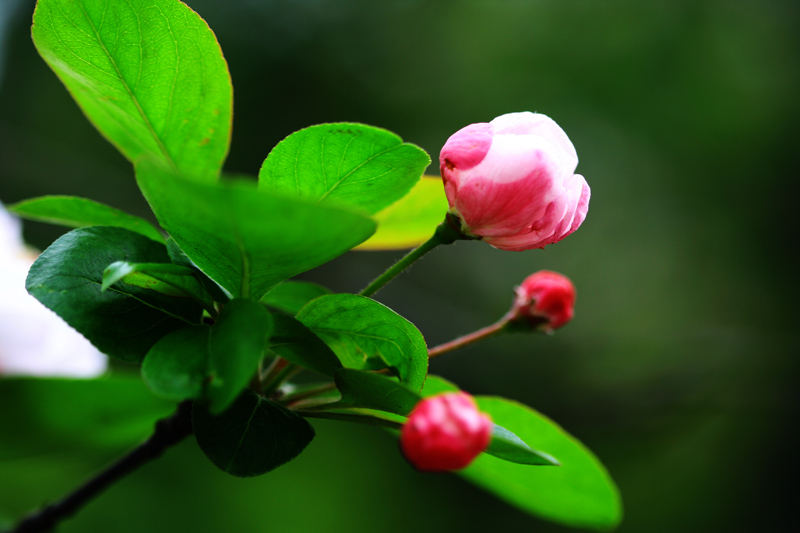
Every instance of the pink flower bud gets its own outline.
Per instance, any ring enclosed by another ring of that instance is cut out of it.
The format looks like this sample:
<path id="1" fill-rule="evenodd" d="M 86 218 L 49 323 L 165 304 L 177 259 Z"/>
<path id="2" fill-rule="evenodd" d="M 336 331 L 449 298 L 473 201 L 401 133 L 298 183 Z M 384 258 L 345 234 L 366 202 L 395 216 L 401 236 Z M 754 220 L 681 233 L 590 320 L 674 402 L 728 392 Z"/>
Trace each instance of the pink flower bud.
<path id="1" fill-rule="evenodd" d="M 412 411 L 401 432 L 400 443 L 402 451 L 407 460 L 418 470 L 429 472 L 440 472 L 460 469 L 466 467 L 489 445 L 494 424 L 487 415 L 479 411 L 474 400 L 469 394 L 462 392 L 451 392 L 430 397 L 421 401 Z"/>
<path id="2" fill-rule="evenodd" d="M 526 278 L 520 286 L 516 288 L 516 298 L 509 315 L 509 321 L 518 323 L 524 321 L 531 326 L 548 332 L 561 327 L 570 321 L 574 314 L 575 289 L 572 283 L 567 277 L 555 272 L 542 270 Z"/>
<path id="3" fill-rule="evenodd" d="M 543 248 L 562 239 L 576 230 L 586 217 L 591 190 L 582 175 L 575 174 L 578 159 L 575 149 L 564 131 L 548 116 L 528 112 L 505 114 L 487 123 L 472 124 L 458 131 L 448 139 L 440 154 L 440 167 L 451 212 L 460 218 L 462 233 L 483 239 L 495 248 L 512 251 Z"/>

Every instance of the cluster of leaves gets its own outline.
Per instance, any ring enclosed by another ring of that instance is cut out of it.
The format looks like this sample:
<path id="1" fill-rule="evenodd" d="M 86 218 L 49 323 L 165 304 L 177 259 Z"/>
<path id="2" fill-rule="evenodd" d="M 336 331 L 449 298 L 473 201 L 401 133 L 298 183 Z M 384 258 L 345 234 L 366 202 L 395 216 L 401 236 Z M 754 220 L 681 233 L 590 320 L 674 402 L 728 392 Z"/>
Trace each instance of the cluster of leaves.
<path id="1" fill-rule="evenodd" d="M 439 182 L 421 177 L 431 158 L 421 149 L 380 128 L 348 123 L 315 125 L 288 136 L 269 153 L 256 180 L 228 178 L 220 174 L 230 141 L 232 90 L 228 69 L 213 33 L 198 15 L 177 0 L 39 0 L 34 17 L 33 36 L 36 47 L 98 130 L 133 163 L 137 181 L 163 232 L 144 220 L 84 198 L 44 196 L 9 207 L 20 216 L 74 227 L 42 253 L 29 272 L 27 290 L 108 355 L 141 365 L 143 379 L 155 394 L 173 401 L 194 400 L 193 426 L 198 444 L 216 466 L 236 476 L 260 475 L 296 457 L 315 436 L 308 416 L 350 420 L 397 428 L 421 397 L 457 387 L 428 373 L 428 353 L 423 336 L 412 323 L 372 298 L 354 294 L 336 294 L 323 287 L 290 279 L 352 249 L 405 248 L 431 235 L 447 209 Z M 621 510 L 616 489 L 601 464 L 582 445 L 538 412 L 504 398 L 478 397 L 478 404 L 496 423 L 491 447 L 462 474 L 528 511 L 568 524 L 604 528 L 617 524 Z M 305 369 L 328 379 L 319 385 L 298 387 L 289 379 Z"/>

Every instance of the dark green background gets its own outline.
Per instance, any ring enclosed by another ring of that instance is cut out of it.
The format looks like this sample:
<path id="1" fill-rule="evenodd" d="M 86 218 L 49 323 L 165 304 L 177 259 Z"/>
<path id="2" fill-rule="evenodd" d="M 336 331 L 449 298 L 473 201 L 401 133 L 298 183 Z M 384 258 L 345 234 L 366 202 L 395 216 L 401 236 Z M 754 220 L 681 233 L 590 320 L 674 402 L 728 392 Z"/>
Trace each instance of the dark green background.
<path id="1" fill-rule="evenodd" d="M 432 346 L 489 323 L 505 313 L 513 286 L 536 269 L 555 269 L 571 277 L 579 290 L 575 320 L 554 336 L 518 336 L 496 339 L 435 361 L 431 368 L 471 392 L 515 397 L 552 417 L 596 451 L 619 484 L 627 512 L 620 532 L 784 531 L 796 522 L 798 337 L 796 333 L 797 161 L 800 127 L 800 3 L 793 1 L 563 1 L 188 0 L 216 32 L 231 69 L 235 98 L 233 145 L 226 170 L 255 174 L 272 146 L 290 132 L 321 121 L 357 121 L 388 128 L 436 156 L 448 136 L 462 126 L 514 111 L 533 110 L 552 116 L 573 139 L 593 195 L 587 220 L 577 233 L 544 251 L 502 252 L 475 241 L 438 249 L 377 297 L 416 324 Z M 64 532 L 215 531 L 266 532 L 564 530 L 527 516 L 451 475 L 419 475 L 404 463 L 390 437 L 372 428 L 316 421 L 317 438 L 299 459 L 259 479 L 239 480 L 222 475 L 189 441 L 119 484 L 64 527 Z M 0 0 L 0 19 L 7 18 L 0 102 L 0 199 L 7 203 L 42 194 L 77 194 L 147 216 L 128 163 L 97 134 L 32 47 L 28 30 L 33 1 Z M 0 516 L 8 519 L 63 493 L 120 451 L 67 447 L 61 452 L 0 463 Z M 341 291 L 358 291 L 397 257 L 397 253 L 353 253 L 304 276 Z M 58 229 L 29 223 L 25 237 L 41 248 L 58 235 Z M 0 442 L 24 438 L 7 425 L 0 430 Z M 0 402 L 23 402 L 0 383 Z"/>

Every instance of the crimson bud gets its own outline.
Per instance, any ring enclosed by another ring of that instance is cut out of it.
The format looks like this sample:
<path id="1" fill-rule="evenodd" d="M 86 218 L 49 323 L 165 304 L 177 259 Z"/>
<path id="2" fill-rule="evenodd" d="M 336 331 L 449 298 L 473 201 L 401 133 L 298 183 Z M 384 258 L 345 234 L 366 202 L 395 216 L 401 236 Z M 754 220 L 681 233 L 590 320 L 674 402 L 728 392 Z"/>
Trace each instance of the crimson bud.
<path id="1" fill-rule="evenodd" d="M 576 293 L 572 282 L 564 275 L 550 271 L 542 270 L 526 278 L 520 286 L 516 288 L 516 297 L 508 318 L 510 322 L 519 323 L 527 322 L 530 326 L 549 332 L 563 326 L 573 318 Z"/>
<path id="2" fill-rule="evenodd" d="M 476 403 L 470 394 L 462 392 L 451 392 L 430 397 L 423 400 L 413 409 L 401 431 L 400 442 L 401 450 L 408 461 L 418 470 L 429 472 L 440 472 L 461 469 L 470 464 L 489 444 L 494 424 L 487 415 L 479 411 Z"/>

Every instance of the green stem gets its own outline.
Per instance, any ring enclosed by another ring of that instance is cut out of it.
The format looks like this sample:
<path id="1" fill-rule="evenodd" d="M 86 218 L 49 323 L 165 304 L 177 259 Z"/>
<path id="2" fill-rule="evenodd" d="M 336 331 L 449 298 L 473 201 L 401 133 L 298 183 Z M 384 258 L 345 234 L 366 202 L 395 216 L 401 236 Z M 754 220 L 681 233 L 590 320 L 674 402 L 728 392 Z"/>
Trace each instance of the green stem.
<path id="1" fill-rule="evenodd" d="M 509 322 L 506 316 L 496 323 L 437 346 L 428 350 L 429 359 L 439 356 L 465 346 L 497 335 L 508 331 Z"/>
<path id="2" fill-rule="evenodd" d="M 370 410 L 364 409 L 349 409 L 348 412 L 341 410 L 337 411 L 333 410 L 295 410 L 294 412 L 306 418 L 317 418 L 353 422 L 399 430 L 404 424 L 399 420 L 392 420 L 387 417 L 380 417 L 370 413 Z"/>
<path id="3" fill-rule="evenodd" d="M 278 356 L 273 361 L 271 365 L 260 375 L 260 382 L 261 394 L 267 397 L 280 387 L 282 383 L 301 370 L 301 367 L 290 362 L 283 358 Z"/>
<path id="4" fill-rule="evenodd" d="M 336 390 L 336 385 L 332 382 L 323 384 L 302 390 L 290 392 L 281 397 L 281 402 L 285 405 L 291 408 L 295 402 L 300 402 L 309 399 L 314 399 Z M 329 402 L 331 398 L 322 398 Z"/>
<path id="5" fill-rule="evenodd" d="M 449 214 L 444 221 L 438 226 L 433 236 L 428 240 L 410 252 L 377 278 L 358 294 L 365 296 L 370 296 L 374 294 L 394 278 L 427 253 L 439 245 L 450 244 L 458 240 L 472 238 L 462 234 L 459 228 L 460 223 Z"/>

